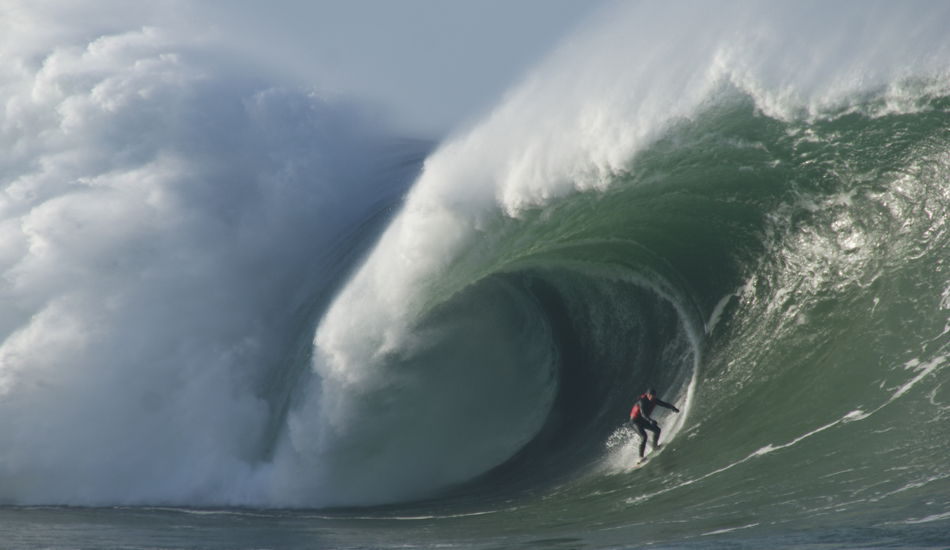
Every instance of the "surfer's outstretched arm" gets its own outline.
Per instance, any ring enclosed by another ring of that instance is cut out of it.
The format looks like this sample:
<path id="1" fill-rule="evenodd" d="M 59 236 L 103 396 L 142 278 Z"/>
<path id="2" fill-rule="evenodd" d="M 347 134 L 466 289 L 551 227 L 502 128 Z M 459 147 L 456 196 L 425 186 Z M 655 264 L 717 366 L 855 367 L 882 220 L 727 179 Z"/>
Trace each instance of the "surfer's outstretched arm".
<path id="1" fill-rule="evenodd" d="M 670 409 L 677 413 L 681 411 L 673 405 L 669 403 L 663 401 L 659 399 L 654 399 L 654 403 L 657 405 Z"/>

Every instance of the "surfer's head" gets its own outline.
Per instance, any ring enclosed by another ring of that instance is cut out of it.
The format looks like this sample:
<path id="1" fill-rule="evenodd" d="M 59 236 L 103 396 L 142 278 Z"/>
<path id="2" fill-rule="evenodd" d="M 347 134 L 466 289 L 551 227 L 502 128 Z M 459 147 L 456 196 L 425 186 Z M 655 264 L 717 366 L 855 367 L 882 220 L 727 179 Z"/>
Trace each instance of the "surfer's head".
<path id="1" fill-rule="evenodd" d="M 648 389 L 647 394 L 649 396 L 652 398 L 653 397 L 656 395 L 656 391 L 654 387 L 653 389 L 652 387 Z"/>

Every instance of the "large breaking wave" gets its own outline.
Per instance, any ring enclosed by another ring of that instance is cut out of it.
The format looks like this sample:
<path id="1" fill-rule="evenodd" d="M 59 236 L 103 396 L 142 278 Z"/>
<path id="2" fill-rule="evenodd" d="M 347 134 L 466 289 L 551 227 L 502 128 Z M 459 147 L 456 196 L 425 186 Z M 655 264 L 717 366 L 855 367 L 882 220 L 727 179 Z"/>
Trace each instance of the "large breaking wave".
<path id="1" fill-rule="evenodd" d="M 199 47 L 154 28 L 109 35 L 78 47 L 57 46 L 40 56 L 5 57 L 0 336 L 0 500 L 16 503 L 314 506 L 361 505 L 558 486 L 582 487 L 525 511 L 526 517 L 566 500 L 575 520 L 624 523 L 630 506 L 674 530 L 685 521 L 752 525 L 852 511 L 907 520 L 946 517 L 946 417 L 947 295 L 950 57 L 944 5 L 785 8 L 737 2 L 732 8 L 638 4 L 556 52 L 480 125 L 444 143 L 422 162 L 427 144 L 387 138 L 360 106 L 266 85 L 218 68 Z M 646 471 L 628 472 L 637 444 L 622 424 L 631 400 L 649 385 L 681 404 L 682 416 L 663 419 L 669 449 Z"/>

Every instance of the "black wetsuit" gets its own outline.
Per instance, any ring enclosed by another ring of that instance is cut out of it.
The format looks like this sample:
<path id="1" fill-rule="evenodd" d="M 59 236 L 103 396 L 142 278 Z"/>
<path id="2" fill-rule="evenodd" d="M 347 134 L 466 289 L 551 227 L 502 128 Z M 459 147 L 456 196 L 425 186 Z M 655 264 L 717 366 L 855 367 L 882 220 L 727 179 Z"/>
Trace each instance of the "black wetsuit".
<path id="1" fill-rule="evenodd" d="M 649 417 L 656 405 L 658 405 L 679 412 L 676 407 L 654 397 L 651 399 L 648 394 L 642 394 L 632 409 L 630 419 L 631 424 L 641 437 L 641 441 L 639 449 L 639 454 L 641 458 L 644 456 L 645 449 L 648 437 L 645 431 L 650 431 L 654 433 L 653 442 L 654 447 L 658 446 L 658 441 L 661 430 L 655 421 Z"/>

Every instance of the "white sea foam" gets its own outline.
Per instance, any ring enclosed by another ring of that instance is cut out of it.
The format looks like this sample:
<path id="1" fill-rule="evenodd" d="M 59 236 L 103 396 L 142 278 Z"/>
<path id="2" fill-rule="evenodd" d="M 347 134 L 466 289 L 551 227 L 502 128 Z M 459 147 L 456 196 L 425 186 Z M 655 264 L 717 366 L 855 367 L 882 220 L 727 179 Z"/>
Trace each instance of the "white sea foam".
<path id="1" fill-rule="evenodd" d="M 0 502 L 96 504 L 121 502 L 224 503 L 254 500 L 253 464 L 271 412 L 259 385 L 267 370 L 281 361 L 294 329 L 289 318 L 305 297 L 321 289 L 318 260 L 345 228 L 377 199 L 372 165 L 364 160 L 377 135 L 358 109 L 301 92 L 269 88 L 228 70 L 200 42 L 161 28 L 139 28 L 83 40 L 79 29 L 61 30 L 34 5 L 5 4 L 0 22 L 0 98 L 4 107 L 0 131 Z"/>

